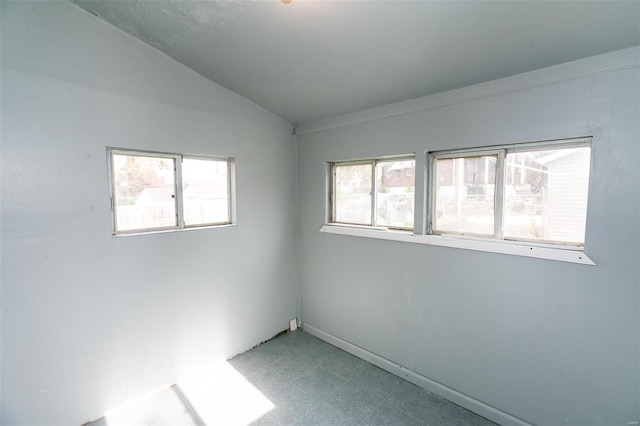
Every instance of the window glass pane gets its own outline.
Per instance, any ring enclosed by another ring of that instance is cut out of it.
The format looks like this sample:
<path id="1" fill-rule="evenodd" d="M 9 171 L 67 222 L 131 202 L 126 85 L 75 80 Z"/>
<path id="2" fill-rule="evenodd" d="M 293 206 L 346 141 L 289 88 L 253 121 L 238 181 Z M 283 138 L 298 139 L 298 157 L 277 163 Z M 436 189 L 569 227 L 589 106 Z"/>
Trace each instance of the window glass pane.
<path id="1" fill-rule="evenodd" d="M 360 165 L 335 165 L 335 178 L 334 187 L 335 195 L 334 218 L 335 222 L 356 224 L 371 225 L 371 182 L 372 164 L 362 164 Z"/>
<path id="2" fill-rule="evenodd" d="M 433 230 L 439 232 L 449 232 L 488 235 L 494 235 L 494 204 L 495 184 L 497 157 L 494 155 L 486 156 L 440 159 L 435 159 L 435 206 L 433 214 Z"/>
<path id="3" fill-rule="evenodd" d="M 123 231 L 171 227 L 177 226 L 175 190 L 175 159 L 169 158 L 135 155 L 113 154 L 114 194 L 114 200 L 116 217 L 116 231 Z"/>
<path id="4" fill-rule="evenodd" d="M 376 225 L 392 228 L 413 229 L 415 174 L 415 160 L 403 160 L 401 161 L 390 161 L 378 162 L 376 166 L 376 177 L 377 187 L 376 202 L 377 206 L 376 211 Z"/>
<path id="5" fill-rule="evenodd" d="M 530 152 L 522 152 L 508 153 L 506 157 L 504 230 L 505 238 L 584 244 L 590 160 L 590 147 L 573 148 L 552 149 Z"/>
<path id="6" fill-rule="evenodd" d="M 199 159 L 185 158 L 182 163 L 182 173 L 184 216 L 185 226 L 193 226 L 211 224 L 229 223 L 229 196 L 228 173 L 228 164 L 226 160 Z"/>

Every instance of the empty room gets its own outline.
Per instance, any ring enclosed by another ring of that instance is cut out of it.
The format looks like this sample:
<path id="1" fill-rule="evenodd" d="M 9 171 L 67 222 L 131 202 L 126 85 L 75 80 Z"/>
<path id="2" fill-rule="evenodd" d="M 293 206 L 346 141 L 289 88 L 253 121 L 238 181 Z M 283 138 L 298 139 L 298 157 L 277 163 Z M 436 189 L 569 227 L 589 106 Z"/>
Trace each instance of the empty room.
<path id="1" fill-rule="evenodd" d="M 0 425 L 23 425 L 465 425 L 634 426 L 640 422 L 640 1 L 72 0 L 0 1 L 1 252 L 0 273 Z"/>

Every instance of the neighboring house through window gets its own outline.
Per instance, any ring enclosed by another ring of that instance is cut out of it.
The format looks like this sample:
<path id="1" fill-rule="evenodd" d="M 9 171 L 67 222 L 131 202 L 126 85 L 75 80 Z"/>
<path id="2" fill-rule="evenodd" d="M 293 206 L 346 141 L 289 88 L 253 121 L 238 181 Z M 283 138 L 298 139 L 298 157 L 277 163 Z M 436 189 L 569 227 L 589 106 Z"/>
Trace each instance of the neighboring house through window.
<path id="1" fill-rule="evenodd" d="M 328 214 L 326 224 L 320 230 L 326 232 L 511 254 L 588 264 L 595 264 L 582 250 L 585 245 L 591 159 L 591 137 L 463 149 L 429 152 L 422 156 L 387 157 L 354 161 L 329 162 Z M 416 192 L 416 169 L 423 176 Z"/>
<path id="2" fill-rule="evenodd" d="M 415 168 L 415 157 L 395 157 L 331 163 L 331 205 L 330 222 L 348 224 L 397 229 L 413 229 L 414 205 L 414 179 L 405 171 Z"/>
<path id="3" fill-rule="evenodd" d="M 585 238 L 590 159 L 590 138 L 573 140 L 449 152 L 430 153 L 431 178 L 431 231 L 435 234 L 454 234 L 489 237 L 507 240 L 532 241 L 583 246 Z"/>
<path id="4" fill-rule="evenodd" d="M 108 152 L 113 218 L 113 234 L 124 234 L 209 226 L 227 225 L 233 223 L 233 159 L 212 157 L 125 150 L 109 148 Z"/>

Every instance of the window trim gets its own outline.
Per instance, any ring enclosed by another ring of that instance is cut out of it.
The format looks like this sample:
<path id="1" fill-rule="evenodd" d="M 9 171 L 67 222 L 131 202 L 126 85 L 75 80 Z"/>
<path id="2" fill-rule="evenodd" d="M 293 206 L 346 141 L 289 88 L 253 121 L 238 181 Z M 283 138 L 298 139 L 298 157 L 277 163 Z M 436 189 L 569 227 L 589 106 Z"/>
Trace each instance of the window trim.
<path id="1" fill-rule="evenodd" d="M 322 233 L 368 238 L 434 246 L 510 255 L 556 261 L 594 266 L 596 263 L 581 249 L 574 247 L 560 247 L 553 245 L 506 240 L 498 240 L 494 238 L 475 238 L 468 236 L 462 237 L 458 235 L 436 235 L 430 234 L 422 235 L 409 232 L 387 229 L 371 229 L 371 227 L 362 227 L 333 224 L 325 224 L 318 230 Z"/>
<path id="2" fill-rule="evenodd" d="M 341 226 L 347 226 L 360 228 L 384 230 L 407 231 L 411 232 L 415 227 L 415 189 L 414 192 L 414 228 L 389 227 L 377 225 L 377 199 L 378 197 L 376 183 L 377 179 L 376 170 L 378 164 L 383 163 L 401 161 L 414 161 L 415 167 L 416 157 L 415 153 L 401 155 L 386 156 L 356 160 L 336 161 L 330 161 L 326 163 L 329 171 L 328 176 L 328 190 L 329 194 L 328 198 L 329 204 L 327 211 L 326 224 Z M 353 166 L 356 165 L 371 165 L 371 187 L 370 224 L 361 224 L 345 222 L 338 222 L 333 219 L 336 217 L 336 167 L 341 166 Z M 414 178 L 414 189 L 415 187 L 415 176 Z"/>
<path id="3" fill-rule="evenodd" d="M 111 217 L 111 232 L 114 237 L 141 235 L 210 228 L 230 227 L 236 225 L 235 200 L 235 158 L 208 155 L 171 153 L 167 152 L 119 148 L 115 147 L 106 147 Z M 115 174 L 113 160 L 113 155 L 126 155 L 156 158 L 169 158 L 174 160 L 174 203 L 176 214 L 176 225 L 147 228 L 142 228 L 118 231 L 115 198 Z M 222 222 L 191 225 L 186 225 L 184 219 L 184 200 L 183 187 L 182 164 L 184 159 L 195 159 L 225 162 L 227 166 L 227 195 L 228 221 Z"/>

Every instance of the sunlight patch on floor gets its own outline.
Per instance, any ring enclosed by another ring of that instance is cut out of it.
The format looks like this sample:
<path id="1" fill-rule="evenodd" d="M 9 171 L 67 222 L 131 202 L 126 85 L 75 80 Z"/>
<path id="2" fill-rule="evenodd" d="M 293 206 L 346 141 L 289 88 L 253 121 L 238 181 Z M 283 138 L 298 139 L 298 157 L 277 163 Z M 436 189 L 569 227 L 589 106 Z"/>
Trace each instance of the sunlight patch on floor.
<path id="1" fill-rule="evenodd" d="M 178 381 L 177 385 L 199 416 L 204 424 L 246 425 L 251 423 L 275 408 L 274 404 L 267 398 L 242 375 L 229 364 L 224 362 L 199 373 Z"/>
<path id="2" fill-rule="evenodd" d="M 97 425 L 104 424 L 111 426 L 150 425 L 162 424 L 168 419 L 186 411 L 186 408 L 183 402 L 171 387 L 160 389 L 138 397 L 131 401 L 106 413 L 104 418 L 96 422 Z"/>
<path id="3" fill-rule="evenodd" d="M 182 379 L 172 386 L 152 392 L 107 413 L 104 418 L 94 423 L 95 425 L 122 426 L 166 425 L 177 424 L 192 426 L 221 425 L 248 425 L 275 408 L 274 404 L 226 361 L 212 366 Z"/>

